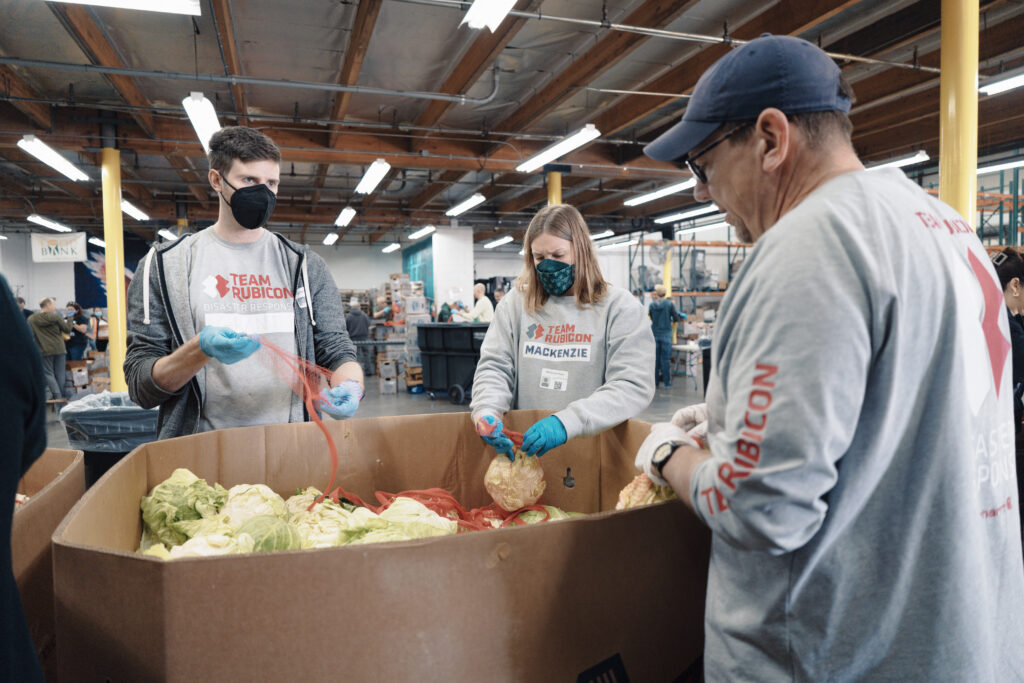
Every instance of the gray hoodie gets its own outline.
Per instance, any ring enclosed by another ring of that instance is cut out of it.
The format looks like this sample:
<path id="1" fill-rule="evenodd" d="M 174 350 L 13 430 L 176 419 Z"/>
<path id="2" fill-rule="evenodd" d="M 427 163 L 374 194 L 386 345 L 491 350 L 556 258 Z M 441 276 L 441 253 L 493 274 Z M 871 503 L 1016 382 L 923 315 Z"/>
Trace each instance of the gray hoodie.
<path id="1" fill-rule="evenodd" d="M 175 241 L 154 246 L 140 264 L 127 292 L 128 312 L 127 354 L 124 367 L 130 398 L 144 409 L 159 406 L 158 439 L 195 433 L 199 426 L 205 380 L 204 369 L 177 392 L 167 392 L 155 383 L 152 376 L 153 364 L 195 336 L 200 331 L 195 329 L 189 298 L 188 278 L 197 245 L 196 234 L 189 234 Z M 323 259 L 305 247 L 276 234 L 281 243 L 283 254 L 293 281 L 296 354 L 332 371 L 344 363 L 356 359 L 355 348 L 348 336 L 340 295 Z"/>
<path id="2" fill-rule="evenodd" d="M 573 296 L 552 297 L 531 316 L 524 311 L 522 294 L 514 289 L 499 304 L 484 340 L 473 383 L 472 411 L 474 419 L 485 413 L 500 415 L 513 408 L 552 410 L 564 425 L 569 439 L 596 434 L 638 414 L 648 406 L 654 394 L 654 341 L 645 308 L 628 292 L 612 285 L 602 302 L 580 309 Z"/>

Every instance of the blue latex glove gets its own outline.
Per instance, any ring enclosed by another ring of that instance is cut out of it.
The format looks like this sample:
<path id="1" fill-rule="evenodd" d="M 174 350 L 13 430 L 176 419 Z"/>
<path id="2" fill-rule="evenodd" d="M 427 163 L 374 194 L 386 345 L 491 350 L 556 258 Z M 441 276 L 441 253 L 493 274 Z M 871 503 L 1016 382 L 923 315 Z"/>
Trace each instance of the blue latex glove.
<path id="1" fill-rule="evenodd" d="M 503 432 L 503 424 L 500 419 L 492 415 L 485 415 L 478 419 L 476 426 L 478 433 L 485 442 L 492 447 L 500 454 L 506 455 L 510 461 L 514 461 L 515 457 L 515 447 L 513 443 Z"/>
<path id="2" fill-rule="evenodd" d="M 542 456 L 548 451 L 567 442 L 567 434 L 564 426 L 556 416 L 550 416 L 535 423 L 524 433 L 523 444 L 523 451 L 530 456 Z"/>
<path id="3" fill-rule="evenodd" d="M 364 394 L 361 384 L 354 380 L 345 380 L 335 387 L 323 390 L 319 396 L 321 400 L 320 410 L 335 418 L 342 419 L 352 417 L 355 413 Z"/>
<path id="4" fill-rule="evenodd" d="M 207 326 L 200 332 L 199 341 L 201 349 L 205 354 L 225 364 L 233 364 L 247 358 L 261 346 L 259 341 L 247 335 L 239 333 L 227 327 Z"/>

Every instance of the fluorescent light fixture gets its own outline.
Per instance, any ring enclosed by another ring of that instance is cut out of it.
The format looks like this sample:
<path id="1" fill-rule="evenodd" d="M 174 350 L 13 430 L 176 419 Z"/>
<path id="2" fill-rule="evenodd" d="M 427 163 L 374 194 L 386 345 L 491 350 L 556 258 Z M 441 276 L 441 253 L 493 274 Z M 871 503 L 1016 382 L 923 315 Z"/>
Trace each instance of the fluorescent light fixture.
<path id="1" fill-rule="evenodd" d="M 182 104 L 204 149 L 208 154 L 210 137 L 221 128 L 217 115 L 212 103 L 200 92 L 192 91 L 190 95 L 182 100 Z"/>
<path id="2" fill-rule="evenodd" d="M 593 234 L 590 236 L 591 240 L 599 240 L 611 237 L 615 234 L 612 230 L 606 230 L 597 234 Z"/>
<path id="3" fill-rule="evenodd" d="M 356 210 L 350 207 L 345 207 L 339 214 L 335 221 L 335 225 L 339 227 L 344 227 L 348 225 L 356 215 Z"/>
<path id="4" fill-rule="evenodd" d="M 901 157 L 885 162 L 870 166 L 867 170 L 875 170 L 892 167 L 898 168 L 923 162 L 931 159 L 925 150 L 921 150 L 913 154 Z"/>
<path id="5" fill-rule="evenodd" d="M 428 225 L 414 232 L 409 235 L 409 240 L 414 240 L 418 239 L 435 232 L 436 228 L 434 225 Z"/>
<path id="6" fill-rule="evenodd" d="M 529 173 L 557 159 L 582 146 L 588 142 L 600 136 L 600 131 L 592 124 L 588 123 L 581 129 L 542 150 L 537 154 L 516 167 L 516 171 L 522 173 Z"/>
<path id="7" fill-rule="evenodd" d="M 729 227 L 729 224 L 723 221 L 712 223 L 712 224 L 689 228 L 677 231 L 677 235 L 681 234 L 690 233 L 690 234 L 711 229 Z"/>
<path id="8" fill-rule="evenodd" d="M 8 238 L 6 235 L 0 234 L 0 240 L 7 240 Z"/>
<path id="9" fill-rule="evenodd" d="M 333 245 L 339 238 L 338 232 L 331 232 L 325 236 L 322 243 L 327 246 Z"/>
<path id="10" fill-rule="evenodd" d="M 484 249 L 491 249 L 512 242 L 514 238 L 510 235 L 506 235 L 484 245 Z"/>
<path id="11" fill-rule="evenodd" d="M 450 208 L 445 215 L 452 217 L 458 216 L 464 213 L 478 205 L 486 201 L 484 194 L 476 193 L 462 202 Z"/>
<path id="12" fill-rule="evenodd" d="M 1024 158 L 1015 160 L 977 168 L 977 175 L 1002 171 L 1020 167 L 1024 167 Z"/>
<path id="13" fill-rule="evenodd" d="M 28 216 L 27 219 L 28 220 L 39 225 L 58 232 L 73 232 L 72 228 L 52 220 L 33 213 Z"/>
<path id="14" fill-rule="evenodd" d="M 34 135 L 26 134 L 18 141 L 17 146 L 73 181 L 86 181 L 90 179 L 86 174 L 65 158 L 56 150 L 45 143 Z"/>
<path id="15" fill-rule="evenodd" d="M 398 242 L 394 242 L 383 248 L 382 251 L 384 253 L 390 253 L 395 251 L 401 248 L 401 246 Z"/>
<path id="16" fill-rule="evenodd" d="M 129 202 L 129 201 L 122 199 L 121 204 L 122 211 L 138 221 L 147 221 L 151 218 L 146 213 Z"/>
<path id="17" fill-rule="evenodd" d="M 201 16 L 200 0 L 162 0 L 158 3 L 151 0 L 50 0 L 51 2 L 56 1 L 72 4 L 80 4 L 125 9 L 142 10 L 196 16 Z"/>
<path id="18" fill-rule="evenodd" d="M 168 229 L 162 229 L 158 231 L 158 235 L 168 240 L 173 241 L 178 239 L 179 235 L 176 234 Z"/>
<path id="19" fill-rule="evenodd" d="M 624 206 L 634 206 L 646 203 L 673 194 L 693 188 L 696 184 L 696 180 L 692 178 L 691 179 L 662 188 L 658 190 L 629 199 L 623 202 Z"/>
<path id="20" fill-rule="evenodd" d="M 389 163 L 382 158 L 378 158 L 368 168 L 360 181 L 355 188 L 355 192 L 359 194 L 370 194 L 377 186 L 389 171 L 391 167 Z"/>
<path id="21" fill-rule="evenodd" d="M 1024 86 L 1024 73 L 1004 78 L 987 83 L 979 87 L 979 91 L 986 95 L 995 95 L 1013 89 Z"/>
<path id="22" fill-rule="evenodd" d="M 97 237 L 89 237 L 88 242 L 94 245 L 102 248 L 106 247 L 105 241 Z"/>
<path id="23" fill-rule="evenodd" d="M 496 31 L 501 23 L 515 4 L 516 0 L 474 0 L 472 5 L 460 24 L 467 24 L 473 29 L 481 29 L 486 26 L 492 33 Z"/>
<path id="24" fill-rule="evenodd" d="M 638 244 L 639 240 L 635 239 L 633 240 L 602 245 L 598 249 L 607 249 L 624 247 L 633 246 Z"/>
<path id="25" fill-rule="evenodd" d="M 719 209 L 716 204 L 712 203 L 703 207 L 654 219 L 655 224 L 662 224 L 676 222 L 719 211 Z"/>

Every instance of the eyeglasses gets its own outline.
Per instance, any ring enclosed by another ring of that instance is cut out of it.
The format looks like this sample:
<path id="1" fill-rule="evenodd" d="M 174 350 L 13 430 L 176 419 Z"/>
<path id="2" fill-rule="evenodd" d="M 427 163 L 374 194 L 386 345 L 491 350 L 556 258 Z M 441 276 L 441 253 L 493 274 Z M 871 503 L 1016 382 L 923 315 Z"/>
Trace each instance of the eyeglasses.
<path id="1" fill-rule="evenodd" d="M 707 145 L 694 154 L 686 156 L 679 165 L 681 167 L 684 165 L 701 183 L 707 184 L 707 175 L 704 167 L 697 164 L 695 160 L 740 131 L 755 124 L 755 121 L 748 121 L 734 128 L 721 137 Z"/>

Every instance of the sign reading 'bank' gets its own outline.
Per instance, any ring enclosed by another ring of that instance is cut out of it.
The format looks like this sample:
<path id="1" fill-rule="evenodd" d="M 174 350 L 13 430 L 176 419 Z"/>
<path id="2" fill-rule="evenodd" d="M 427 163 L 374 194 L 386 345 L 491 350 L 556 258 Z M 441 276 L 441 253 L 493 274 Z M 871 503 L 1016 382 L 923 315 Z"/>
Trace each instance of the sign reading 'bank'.
<path id="1" fill-rule="evenodd" d="M 85 261 L 87 257 L 87 235 L 83 232 L 57 235 L 31 233 L 31 241 L 32 261 L 37 262 L 52 262 Z"/>

